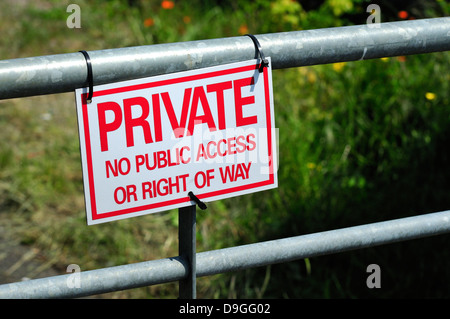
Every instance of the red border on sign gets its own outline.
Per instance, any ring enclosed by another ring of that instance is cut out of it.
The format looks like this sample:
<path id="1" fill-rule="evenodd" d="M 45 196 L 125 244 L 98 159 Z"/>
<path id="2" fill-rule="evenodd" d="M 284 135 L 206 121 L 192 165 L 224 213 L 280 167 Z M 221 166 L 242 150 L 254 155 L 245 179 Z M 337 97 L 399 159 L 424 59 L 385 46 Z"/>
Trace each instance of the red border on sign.
<path id="1" fill-rule="evenodd" d="M 189 196 L 171 200 L 124 209 L 101 213 L 97 212 L 95 189 L 93 173 L 92 155 L 88 116 L 87 93 L 81 94 L 84 133 L 85 138 L 87 165 L 87 169 L 92 220 L 97 220 L 156 208 L 190 202 Z M 263 75 L 266 113 L 268 144 L 268 155 L 270 160 L 269 167 L 269 179 L 265 181 L 233 187 L 207 193 L 197 194 L 198 198 L 203 199 L 264 186 L 270 185 L 274 183 L 274 170 L 272 156 L 272 135 L 269 84 L 266 67 L 264 68 Z M 217 71 L 171 79 L 158 81 L 99 91 L 94 91 L 93 96 L 95 97 L 132 91 L 173 84 L 236 73 L 259 69 L 259 64 Z"/>

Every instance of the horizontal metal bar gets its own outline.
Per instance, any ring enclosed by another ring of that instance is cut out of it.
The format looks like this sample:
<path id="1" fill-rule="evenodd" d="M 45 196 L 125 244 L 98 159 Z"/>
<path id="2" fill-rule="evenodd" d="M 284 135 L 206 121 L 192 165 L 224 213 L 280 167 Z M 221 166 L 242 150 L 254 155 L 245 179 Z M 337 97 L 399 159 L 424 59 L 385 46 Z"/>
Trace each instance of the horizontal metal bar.
<path id="1" fill-rule="evenodd" d="M 188 264 L 181 258 L 176 257 L 163 259 L 105 268 L 69 274 L 24 281 L 8 284 L 0 285 L 0 299 L 24 299 L 75 298 L 103 293 L 159 284 L 181 280 L 187 276 L 189 267 Z M 76 283 L 79 282 L 79 289 Z"/>
<path id="2" fill-rule="evenodd" d="M 270 56 L 275 69 L 348 61 L 363 60 L 391 56 L 426 53 L 450 50 L 450 17 L 423 19 L 384 23 L 267 34 L 256 35 L 266 56 Z M 93 67 L 94 84 L 102 84 L 161 74 L 176 72 L 255 58 L 255 49 L 252 40 L 246 36 L 225 38 L 101 50 L 89 52 Z M 0 99 L 66 92 L 86 86 L 87 70 L 85 58 L 81 53 L 62 54 L 6 60 L 0 61 Z"/>
<path id="3" fill-rule="evenodd" d="M 239 246 L 197 254 L 197 277 L 205 276 L 284 262 L 364 248 L 441 234 L 450 233 L 450 211 L 434 213 L 399 219 L 328 231 L 270 241 L 243 246 Z"/>
<path id="4" fill-rule="evenodd" d="M 440 212 L 340 229 L 234 247 L 205 252 L 197 253 L 197 277 L 212 275 L 216 274 L 317 256 L 370 247 L 396 242 L 442 234 L 450 232 L 450 211 Z M 71 274 L 0 285 L 0 298 L 57 298 L 78 297 L 181 280 L 188 276 L 188 264 L 180 257 L 171 258 L 80 272 L 80 288 L 70 288 L 67 283 Z"/>

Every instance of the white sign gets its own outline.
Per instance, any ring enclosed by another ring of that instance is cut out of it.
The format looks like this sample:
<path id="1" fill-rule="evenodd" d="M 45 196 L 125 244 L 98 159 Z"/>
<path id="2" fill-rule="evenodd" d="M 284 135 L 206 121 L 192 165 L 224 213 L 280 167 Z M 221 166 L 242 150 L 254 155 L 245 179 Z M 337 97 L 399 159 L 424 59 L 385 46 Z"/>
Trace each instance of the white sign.
<path id="1" fill-rule="evenodd" d="M 191 191 L 201 200 L 207 202 L 269 189 L 277 187 L 277 164 L 272 87 L 271 64 L 260 74 L 258 60 L 250 60 L 242 62 L 104 85 L 94 86 L 92 103 L 86 104 L 87 88 L 76 89 L 76 99 L 87 218 L 88 225 L 157 212 L 195 204 L 187 195 Z"/>

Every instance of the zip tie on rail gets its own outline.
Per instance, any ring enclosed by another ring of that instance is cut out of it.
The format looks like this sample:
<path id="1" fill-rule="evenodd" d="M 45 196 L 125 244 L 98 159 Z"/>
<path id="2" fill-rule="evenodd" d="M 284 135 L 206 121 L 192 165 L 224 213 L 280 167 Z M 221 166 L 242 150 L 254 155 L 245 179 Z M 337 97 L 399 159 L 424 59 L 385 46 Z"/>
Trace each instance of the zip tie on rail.
<path id="1" fill-rule="evenodd" d="M 247 36 L 251 38 L 255 46 L 255 48 L 261 59 L 261 63 L 259 69 L 259 73 L 263 72 L 264 67 L 267 67 L 269 64 L 268 60 L 266 59 L 262 50 L 262 48 L 259 42 L 255 36 L 251 34 L 245 34 L 245 36 Z"/>
<path id="2" fill-rule="evenodd" d="M 91 60 L 87 52 L 83 50 L 80 51 L 84 56 L 86 61 L 87 67 L 87 79 L 89 86 L 89 91 L 87 101 L 88 104 L 92 102 L 93 90 L 93 74 Z"/>
<path id="3" fill-rule="evenodd" d="M 195 202 L 198 205 L 200 209 L 205 210 L 207 208 L 206 204 L 199 199 L 196 195 L 195 196 L 191 190 L 188 194 L 191 200 Z"/>

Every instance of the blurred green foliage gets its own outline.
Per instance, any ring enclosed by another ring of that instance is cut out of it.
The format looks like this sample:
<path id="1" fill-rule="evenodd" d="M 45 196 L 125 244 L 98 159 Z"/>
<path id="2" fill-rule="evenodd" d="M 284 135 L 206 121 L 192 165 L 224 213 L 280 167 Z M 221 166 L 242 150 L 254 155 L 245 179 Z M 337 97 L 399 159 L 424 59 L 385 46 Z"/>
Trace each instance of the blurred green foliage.
<path id="1" fill-rule="evenodd" d="M 198 212 L 198 251 L 208 250 L 443 210 L 450 208 L 450 143 L 449 80 L 450 54 L 446 52 L 422 55 L 313 66 L 273 71 L 276 126 L 279 130 L 279 187 L 274 190 L 211 203 L 206 213 Z M 17 231 L 24 244 L 34 245 L 61 270 L 70 263 L 77 263 L 84 270 L 177 255 L 177 211 L 86 227 L 85 223 L 76 121 L 72 95 L 64 95 L 4 101 L 0 109 L 0 211 Z M 205 39 L 232 36 L 341 26 L 366 23 L 368 1 L 334 0 L 318 1 L 265 0 L 230 2 L 217 0 L 193 1 L 153 1 L 97 0 L 69 1 L 41 0 L 31 3 L 7 1 L 0 5 L 0 59 L 130 46 Z M 273 298 L 450 297 L 450 254 L 447 248 L 449 236 L 439 237 L 302 260 L 284 264 L 198 279 L 199 297 Z M 383 22 L 407 19 L 429 18 L 450 15 L 450 5 L 445 1 L 378 1 Z M 177 297 L 176 283 L 118 293 L 113 297 Z M 371 290 L 366 287 L 366 266 L 372 263 L 380 264 L 382 274 L 382 289 Z M 81 29 L 66 28 L 67 6 L 70 2 L 80 4 L 82 18 Z"/>

